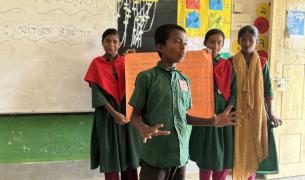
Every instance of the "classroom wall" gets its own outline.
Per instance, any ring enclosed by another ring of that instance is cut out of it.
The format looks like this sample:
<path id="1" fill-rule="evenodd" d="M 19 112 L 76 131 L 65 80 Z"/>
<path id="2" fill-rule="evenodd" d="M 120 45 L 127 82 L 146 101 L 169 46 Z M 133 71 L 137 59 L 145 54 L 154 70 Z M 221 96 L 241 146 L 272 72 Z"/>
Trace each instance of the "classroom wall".
<path id="1" fill-rule="evenodd" d="M 116 1 L 101 0 L 83 1 L 73 0 L 69 1 L 63 0 L 44 0 L 12 1 L 0 0 L 0 92 L 0 114 L 19 113 L 70 112 L 76 112 L 91 111 L 90 89 L 83 79 L 88 66 L 92 58 L 102 53 L 101 40 L 101 34 L 107 28 L 112 27 L 116 27 Z"/>
<path id="2" fill-rule="evenodd" d="M 237 37 L 238 31 L 242 26 L 247 25 L 255 25 L 259 30 L 259 43 L 257 49 L 260 55 L 267 57 L 269 57 L 269 31 L 270 25 L 269 25 L 271 5 L 271 0 L 232 0 L 232 12 L 231 35 L 231 53 L 236 54 L 239 50 L 239 46 L 237 42 Z"/>
<path id="3" fill-rule="evenodd" d="M 26 58 L 21 59 L 21 61 L 11 58 L 17 56 L 14 53 L 22 52 L 30 57 L 30 55 L 39 56 L 34 53 L 39 53 L 39 51 L 50 51 L 50 56 L 56 55 L 59 51 L 52 48 L 41 49 L 41 46 L 46 43 L 45 40 L 37 40 L 37 43 L 32 42 L 30 43 L 35 44 L 40 48 L 30 50 L 27 48 L 29 44 L 17 45 L 26 42 L 27 38 L 20 39 L 12 43 L 2 37 L 9 37 L 4 34 L 11 32 L 9 31 L 5 31 L 6 27 L 3 22 L 4 19 L 10 19 L 10 15 L 13 13 L 21 13 L 20 10 L 14 8 L 8 11 L 2 7 L 6 7 L 2 5 L 7 1 L 0 0 L 0 34 L 1 32 L 0 41 L 0 47 L 1 51 L 0 62 L 0 72 L 1 70 L 0 79 L 1 82 L 0 87 L 1 88 L 0 95 L 0 108 L 3 112 L 3 107 L 6 107 L 7 103 L 10 107 L 20 108 L 25 107 L 32 107 L 28 109 L 33 111 L 33 101 L 29 98 L 28 93 L 32 91 L 33 94 L 32 83 L 27 85 L 25 80 L 33 80 L 34 84 L 38 83 L 34 86 L 39 87 L 40 83 L 36 81 L 38 77 L 34 76 L 46 76 L 43 72 L 46 69 L 40 68 L 48 65 L 50 70 L 54 70 L 57 68 L 52 63 L 57 60 L 54 58 L 47 62 L 40 61 L 41 58 L 36 58 L 33 62 Z M 37 175 L 42 173 L 39 168 L 26 164 L 18 164 L 16 168 L 8 165 L 2 164 L 0 169 L 1 169 L 3 173 L 12 172 L 6 177 L 11 177 L 18 172 L 23 176 L 19 177 L 31 177 L 28 179 L 34 179 L 34 174 L 37 178 Z M 298 50 L 297 49 L 296 45 L 301 45 L 304 50 L 305 44 L 303 40 L 286 38 L 285 40 L 279 40 L 279 42 L 285 41 L 285 46 L 289 49 L 283 53 L 285 59 L 298 59 L 298 61 L 303 61 L 304 53 Z M 91 58 L 98 52 L 100 52 L 99 45 L 99 40 L 95 40 L 87 44 L 92 48 L 97 46 L 97 50 L 93 49 L 88 52 L 83 52 L 83 56 L 86 61 L 78 60 L 77 62 L 81 69 L 75 69 L 75 71 L 79 71 L 78 77 L 82 78 L 83 74 L 89 63 Z M 244 3 L 243 12 L 236 14 L 248 14 L 249 16 L 246 15 L 246 20 L 249 19 L 253 23 L 256 17 L 256 6 L 261 2 L 265 3 L 269 1 L 251 0 L 239 0 Z M 36 164 L 49 172 L 54 173 L 58 177 L 63 177 L 63 173 L 68 175 L 72 173 L 64 165 L 64 167 L 49 163 Z M 83 83 L 82 87 L 85 92 L 85 97 L 80 98 L 85 102 L 84 105 L 90 108 L 90 97 L 88 97 L 90 93 L 88 87 Z M 25 100 L 17 105 L 12 105 L 6 101 L 2 101 L 8 98 L 12 99 Z M 80 170 L 80 172 L 85 169 L 89 168 L 89 162 L 84 162 L 80 167 L 74 168 Z M 14 87 L 22 86 L 26 88 L 25 92 L 18 92 L 19 89 L 14 90 Z M 232 17 L 232 24 L 236 23 L 240 23 L 240 19 L 234 17 L 235 12 Z M 75 176 L 80 177 L 84 174 L 88 177 L 93 173 L 92 171 L 84 173 L 80 173 Z M 237 35 L 237 29 L 232 32 L 232 43 Z M 8 62 L 16 62 L 17 67 L 12 67 L 8 66 Z M 31 65 L 37 62 L 41 66 L 29 66 L 22 63 L 27 62 Z M 60 88 L 66 84 L 61 83 L 54 87 L 52 85 L 51 88 L 59 88 L 58 93 Z M 60 12 L 54 11 L 49 13 L 60 16 Z M 62 41 L 60 47 L 70 47 L 67 45 L 63 45 L 66 44 Z M 50 82 L 50 73 L 49 71 L 47 77 L 47 82 Z M 67 63 L 66 58 L 62 64 L 66 64 L 67 67 L 71 65 Z M 98 173 L 95 174 L 96 179 L 102 176 Z M 78 78 L 73 80 L 82 83 L 81 79 Z M 23 74 L 15 75 L 19 70 Z M 5 126 L 0 126 L 2 130 L 6 130 Z M 55 100 L 51 100 L 52 104 L 57 102 Z M 73 54 L 78 49 L 73 49 L 76 50 L 69 54 Z M 28 169 L 25 174 L 24 169 Z M 28 18 L 22 18 L 23 21 Z M 65 169 L 65 171 L 61 171 L 60 169 Z M 233 0 L 233 4 L 237 1 Z M 9 74 L 6 72 L 14 72 Z M 28 126 L 26 122 L 24 126 Z M 75 86 L 72 86 L 74 91 Z M 80 124 L 79 123 L 74 125 L 76 126 Z M 8 14 L 4 16 L 5 12 Z M 298 53 L 291 53 L 296 51 Z M 9 57 L 5 59 L 2 57 Z M 70 75 L 72 79 L 74 76 Z M 46 104 L 49 102 L 45 100 Z M 47 1 L 51 3 L 51 0 Z M 44 1 L 40 1 L 41 4 Z M 68 72 L 66 69 L 64 72 Z M 67 162 L 65 162 L 71 164 L 73 163 Z M 55 171 L 49 171 L 51 169 Z M 13 91 L 14 95 L 11 94 Z M 197 170 L 196 167 L 193 168 Z M 32 72 L 36 71 L 36 73 Z"/>

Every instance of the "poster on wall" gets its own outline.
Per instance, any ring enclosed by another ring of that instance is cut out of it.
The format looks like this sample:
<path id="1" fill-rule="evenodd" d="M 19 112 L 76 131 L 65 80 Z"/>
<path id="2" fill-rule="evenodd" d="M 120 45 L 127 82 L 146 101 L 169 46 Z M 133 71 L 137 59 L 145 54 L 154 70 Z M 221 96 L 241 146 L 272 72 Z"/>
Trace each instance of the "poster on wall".
<path id="1" fill-rule="evenodd" d="M 157 27 L 163 24 L 178 24 L 186 29 L 189 40 L 188 50 L 199 50 L 203 48 L 203 37 L 208 30 L 214 28 L 222 29 L 224 31 L 226 38 L 224 48 L 224 52 L 230 52 L 230 31 L 231 9 L 231 0 L 180 0 L 176 1 L 170 0 L 117 0 L 117 21 L 121 42 L 121 47 L 120 51 L 123 52 L 127 49 L 131 48 L 135 48 L 137 52 L 155 52 L 154 39 L 154 32 Z"/>
<path id="2" fill-rule="evenodd" d="M 178 0 L 178 10 L 177 23 L 185 28 L 186 28 L 189 37 L 202 37 L 209 29 L 216 28 L 223 30 L 226 37 L 230 37 L 230 33 L 231 11 L 231 0 Z"/>
<path id="3" fill-rule="evenodd" d="M 178 0 L 178 8 L 177 23 L 186 29 L 188 36 L 193 44 L 197 44 L 189 48 L 191 49 L 202 48 L 203 39 L 206 33 L 209 29 L 215 29 L 213 28 L 221 29 L 224 33 L 226 37 L 223 52 L 227 54 L 230 52 L 230 40 L 231 18 L 231 0 Z M 191 40 L 195 40 L 194 42 Z"/>
<path id="4" fill-rule="evenodd" d="M 303 11 L 288 11 L 287 18 L 287 24 L 288 34 L 291 36 L 304 36 L 304 20 L 305 12 Z"/>

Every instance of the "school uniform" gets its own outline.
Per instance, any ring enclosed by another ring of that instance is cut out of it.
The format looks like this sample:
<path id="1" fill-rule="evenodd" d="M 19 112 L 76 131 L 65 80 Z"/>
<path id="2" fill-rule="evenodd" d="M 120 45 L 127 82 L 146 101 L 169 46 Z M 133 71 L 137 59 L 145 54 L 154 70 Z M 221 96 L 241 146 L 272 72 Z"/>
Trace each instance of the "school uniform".
<path id="1" fill-rule="evenodd" d="M 185 173 L 184 167 L 188 161 L 189 155 L 188 151 L 190 130 L 187 124 L 186 116 L 187 110 L 191 108 L 191 96 L 189 79 L 175 68 L 169 69 L 159 62 L 158 62 L 156 66 L 148 70 L 139 73 L 136 79 L 134 92 L 129 102 L 129 104 L 135 108 L 142 110 L 141 117 L 146 125 L 151 126 L 161 123 L 163 124 L 162 130 L 170 131 L 170 135 L 154 137 L 141 145 L 141 149 L 140 158 L 142 162 L 140 175 L 140 179 L 166 180 L 171 178 L 184 179 Z M 175 171 L 179 171 L 180 175 L 177 178 Z M 161 175 L 159 174 L 171 174 L 169 175 Z"/>
<path id="2" fill-rule="evenodd" d="M 241 126 L 235 127 L 235 139 L 234 156 L 233 179 L 254 179 L 255 173 L 258 169 L 262 170 L 267 167 L 273 169 L 273 168 L 277 169 L 277 160 L 275 146 L 273 135 L 269 128 L 271 123 L 266 110 L 265 100 L 272 97 L 271 83 L 268 70 L 268 66 L 266 63 L 266 59 L 261 57 L 255 52 L 252 57 L 250 63 L 247 64 L 241 52 L 236 55 L 232 59 L 237 76 L 237 99 L 236 108 L 242 111 L 244 116 L 240 121 Z M 272 160 L 271 166 L 264 166 L 266 165 L 264 161 L 268 161 Z"/>
<path id="3" fill-rule="evenodd" d="M 233 126 L 218 127 L 206 126 L 208 127 L 193 126 L 190 141 L 190 159 L 196 163 L 200 169 L 200 173 L 201 179 L 209 179 L 212 173 L 213 179 L 224 179 L 227 175 L 227 169 L 231 169 L 233 166 L 233 149 L 234 145 L 233 130 Z M 219 56 L 213 59 L 214 88 L 214 110 L 216 115 L 223 112 L 227 106 L 231 105 L 235 106 L 236 100 L 236 78 L 231 62 Z"/>
<path id="4" fill-rule="evenodd" d="M 267 159 L 266 159 L 261 162 L 257 171 L 258 174 L 277 174 L 279 171 L 278 163 L 276 146 L 275 141 L 272 124 L 268 114 L 267 115 L 268 137 L 268 154 Z M 264 93 L 265 99 L 273 99 L 273 93 L 272 88 L 271 81 L 267 59 L 263 57 L 260 57 L 262 69 L 264 84 Z"/>
<path id="5" fill-rule="evenodd" d="M 94 59 L 91 64 L 85 77 L 85 79 L 90 85 L 92 89 L 92 106 L 95 110 L 91 136 L 91 169 L 95 169 L 99 167 L 100 172 L 123 172 L 129 169 L 135 169 L 139 166 L 138 156 L 139 144 L 139 138 L 135 130 L 130 123 L 123 125 L 116 124 L 112 116 L 103 106 L 108 103 L 117 111 L 125 115 L 125 76 L 124 57 L 118 56 L 113 62 L 109 62 L 103 57 L 101 56 Z M 136 174 L 136 170 L 135 170 L 134 174 Z"/>

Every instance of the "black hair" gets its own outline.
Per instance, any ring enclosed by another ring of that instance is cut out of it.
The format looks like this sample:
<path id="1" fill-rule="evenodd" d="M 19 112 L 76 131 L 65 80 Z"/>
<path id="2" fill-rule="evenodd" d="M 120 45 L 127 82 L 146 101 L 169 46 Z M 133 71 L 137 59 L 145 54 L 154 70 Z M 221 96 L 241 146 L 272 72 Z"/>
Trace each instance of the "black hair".
<path id="1" fill-rule="evenodd" d="M 249 33 L 255 37 L 255 39 L 258 39 L 258 30 L 255 26 L 251 25 L 248 25 L 244 26 L 239 30 L 238 35 L 238 40 L 240 40 L 241 36 L 246 33 L 248 32 Z"/>
<path id="2" fill-rule="evenodd" d="M 102 43 L 106 37 L 106 36 L 111 35 L 118 35 L 119 37 L 119 34 L 117 30 L 113 28 L 108 28 L 110 29 L 106 29 L 103 33 L 102 38 Z"/>
<path id="3" fill-rule="evenodd" d="M 225 36 L 223 32 L 224 31 L 222 31 L 218 29 L 211 29 L 206 33 L 204 41 L 204 44 L 206 44 L 210 36 L 217 34 L 221 35 L 223 38 L 223 42 L 225 40 Z"/>
<path id="4" fill-rule="evenodd" d="M 186 33 L 186 30 L 182 27 L 176 24 L 164 24 L 166 25 L 162 25 L 157 28 L 154 35 L 155 45 L 157 45 L 159 43 L 163 45 L 165 45 L 167 40 L 168 40 L 170 36 L 173 31 L 178 30 L 182 31 Z M 158 51 L 159 56 L 161 57 L 162 54 Z"/>

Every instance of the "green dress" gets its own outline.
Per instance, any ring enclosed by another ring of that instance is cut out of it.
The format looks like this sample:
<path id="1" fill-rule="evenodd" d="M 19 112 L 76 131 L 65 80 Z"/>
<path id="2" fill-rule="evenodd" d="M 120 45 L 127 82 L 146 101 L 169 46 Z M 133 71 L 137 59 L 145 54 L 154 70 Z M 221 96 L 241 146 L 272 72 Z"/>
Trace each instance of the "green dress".
<path id="1" fill-rule="evenodd" d="M 196 163 L 200 169 L 212 170 L 219 171 L 226 169 L 231 169 L 233 166 L 233 160 L 234 134 L 234 130 L 232 126 L 220 127 L 205 127 L 193 126 L 191 135 L 189 148 L 190 150 L 190 159 Z M 222 94 L 219 93 L 216 83 L 214 83 L 214 108 L 216 114 L 223 112 L 225 108 L 229 105 L 235 105 L 236 101 L 236 77 L 233 70 L 232 74 L 230 94 L 228 101 L 226 101 Z M 222 58 L 218 57 L 213 59 L 213 64 L 215 64 Z"/>
<path id="2" fill-rule="evenodd" d="M 269 116 L 267 116 L 268 134 L 268 155 L 267 159 L 266 159 L 260 163 L 259 168 L 257 171 L 258 174 L 275 174 L 279 172 L 278 163 L 276 146 L 273 131 L 273 129 Z M 264 94 L 265 98 L 268 98 L 273 97 L 271 82 L 269 71 L 268 64 L 266 63 L 263 68 L 264 88 Z"/>
<path id="3" fill-rule="evenodd" d="M 97 169 L 100 165 L 100 172 L 123 171 L 129 168 L 133 169 L 139 167 L 139 156 L 138 158 L 139 144 L 140 144 L 138 135 L 135 130 L 130 123 L 121 126 L 121 125 L 116 124 L 113 118 L 103 107 L 107 102 L 117 111 L 125 114 L 125 99 L 120 106 L 118 106 L 112 96 L 106 95 L 100 87 L 96 84 L 91 84 L 92 92 L 92 105 L 95 109 L 92 131 L 91 138 L 91 169 Z"/>

